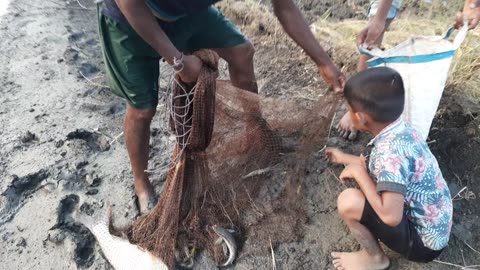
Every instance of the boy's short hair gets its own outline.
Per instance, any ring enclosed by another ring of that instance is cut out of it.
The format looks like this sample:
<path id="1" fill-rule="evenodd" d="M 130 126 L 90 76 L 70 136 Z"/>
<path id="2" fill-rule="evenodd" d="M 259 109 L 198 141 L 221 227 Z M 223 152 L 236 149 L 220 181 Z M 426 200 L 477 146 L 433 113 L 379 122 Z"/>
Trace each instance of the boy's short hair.
<path id="1" fill-rule="evenodd" d="M 354 111 L 359 111 L 368 114 L 374 121 L 382 123 L 391 123 L 400 117 L 404 109 L 404 99 L 405 93 L 403 81 L 399 73 L 391 68 L 383 67 L 377 67 L 368 69 L 358 73 L 350 78 L 347 82 L 344 91 L 344 95 L 348 103 Z"/>

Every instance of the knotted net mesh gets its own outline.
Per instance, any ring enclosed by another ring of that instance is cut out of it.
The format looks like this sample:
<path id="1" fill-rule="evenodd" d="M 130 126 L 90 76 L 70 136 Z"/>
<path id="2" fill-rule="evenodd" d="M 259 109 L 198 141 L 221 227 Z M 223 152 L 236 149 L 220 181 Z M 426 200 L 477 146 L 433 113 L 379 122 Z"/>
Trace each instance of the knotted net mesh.
<path id="1" fill-rule="evenodd" d="M 170 108 L 170 125 L 177 138 L 171 166 L 158 203 L 151 212 L 137 219 L 127 231 L 130 241 L 158 255 L 172 270 L 175 263 L 175 251 L 193 248 L 207 251 L 219 264 L 225 260 L 223 249 L 214 243 L 218 236 L 212 230 L 213 225 L 235 229 L 240 232 L 237 240 L 241 243 L 248 237 L 254 237 L 260 247 L 267 251 L 271 241 L 293 241 L 302 235 L 302 225 L 306 219 L 303 208 L 303 181 L 307 164 L 313 153 L 322 149 L 326 142 L 330 125 L 339 100 L 334 94 L 326 95 L 315 101 L 268 98 L 236 88 L 227 81 L 218 81 L 218 57 L 213 51 L 203 50 L 195 53 L 204 63 L 197 84 L 193 86 L 182 83 L 178 77 L 174 80 Z"/>

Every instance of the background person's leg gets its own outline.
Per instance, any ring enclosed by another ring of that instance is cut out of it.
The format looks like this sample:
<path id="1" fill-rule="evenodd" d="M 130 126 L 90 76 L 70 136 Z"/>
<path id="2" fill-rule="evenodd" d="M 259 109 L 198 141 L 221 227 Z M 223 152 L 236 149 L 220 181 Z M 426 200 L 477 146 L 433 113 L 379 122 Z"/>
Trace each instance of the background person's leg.
<path id="1" fill-rule="evenodd" d="M 353 126 L 350 114 L 348 111 L 342 118 L 339 122 L 337 129 L 340 133 L 341 136 L 345 138 L 350 140 L 354 140 L 357 136 L 358 132 Z M 357 73 L 367 69 L 367 61 L 372 57 L 362 54 L 359 56 L 359 61 L 357 65 Z M 377 39 L 374 44 L 378 47 L 382 47 L 381 46 L 384 36 L 385 31 L 386 32 L 394 19 L 386 19 L 385 30 Z"/>
<path id="2" fill-rule="evenodd" d="M 361 53 L 357 67 L 357 72 L 359 72 L 367 69 L 367 65 L 366 62 L 372 57 L 362 54 Z M 381 34 L 377 39 L 374 44 L 378 47 L 380 48 L 384 37 L 385 31 L 387 31 L 391 24 L 393 20 L 394 19 L 387 19 L 385 25 L 384 31 Z M 370 20 L 372 20 L 372 17 L 370 17 Z"/>
<path id="3" fill-rule="evenodd" d="M 385 269 L 390 265 L 389 260 L 379 245 L 378 241 L 368 229 L 363 225 L 360 222 L 362 218 L 366 200 L 363 194 L 359 189 L 350 188 L 343 191 L 339 196 L 337 202 L 337 207 L 340 215 L 349 228 L 352 235 L 359 243 L 363 249 L 356 252 L 333 252 L 332 254 L 334 267 L 337 269 L 349 270 L 366 269 L 376 270 L 377 269 Z"/>

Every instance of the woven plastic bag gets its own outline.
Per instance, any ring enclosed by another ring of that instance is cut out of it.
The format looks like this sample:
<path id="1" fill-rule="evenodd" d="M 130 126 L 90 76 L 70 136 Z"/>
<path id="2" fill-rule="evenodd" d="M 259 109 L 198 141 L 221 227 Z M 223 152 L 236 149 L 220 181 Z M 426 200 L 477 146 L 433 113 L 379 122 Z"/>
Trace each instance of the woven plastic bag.
<path id="1" fill-rule="evenodd" d="M 450 66 L 455 52 L 466 37 L 468 30 L 467 23 L 457 34 L 453 42 L 448 40 L 453 32 L 453 28 L 449 29 L 444 36 L 419 36 L 413 37 L 390 49 L 383 51 L 379 49 L 366 50 L 360 47 L 360 53 L 374 57 L 367 62 L 369 68 L 374 67 L 384 66 L 392 68 L 399 72 L 403 79 L 405 88 L 405 107 L 402 115 L 403 119 L 412 125 L 419 133 L 426 140 L 446 83 Z"/>

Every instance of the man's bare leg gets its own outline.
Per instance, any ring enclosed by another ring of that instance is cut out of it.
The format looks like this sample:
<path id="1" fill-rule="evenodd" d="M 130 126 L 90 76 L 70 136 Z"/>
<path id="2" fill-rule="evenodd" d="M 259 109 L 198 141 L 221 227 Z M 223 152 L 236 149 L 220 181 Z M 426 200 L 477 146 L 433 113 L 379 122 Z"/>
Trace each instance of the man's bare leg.
<path id="1" fill-rule="evenodd" d="M 360 223 L 366 199 L 361 191 L 357 189 L 350 188 L 343 191 L 338 198 L 337 205 L 339 213 L 349 228 L 351 233 L 355 239 L 359 242 L 363 249 L 356 252 L 333 252 L 332 255 L 334 268 L 341 270 L 380 270 L 388 268 L 390 261 L 381 248 L 378 242 L 367 228 Z"/>
<path id="2" fill-rule="evenodd" d="M 128 153 L 134 177 L 134 184 L 135 192 L 137 196 L 141 213 L 145 213 L 149 208 L 148 204 L 154 194 L 153 187 L 148 178 L 148 175 L 145 171 L 148 166 L 149 151 L 150 125 L 151 121 L 155 113 L 155 109 L 138 110 L 128 104 L 124 124 L 124 131 L 127 148 Z"/>
<path id="3" fill-rule="evenodd" d="M 215 49 L 219 56 L 227 61 L 229 68 L 229 73 L 232 84 L 236 87 L 250 92 L 258 94 L 258 87 L 256 81 L 254 70 L 254 64 L 253 59 L 255 50 L 252 44 L 248 41 L 240 45 L 231 48 Z M 258 99 L 245 101 L 242 105 L 248 112 L 246 122 L 247 137 L 246 140 L 250 142 L 255 141 L 259 141 L 261 146 L 269 150 L 264 152 L 271 155 L 280 151 L 281 149 L 281 140 L 268 126 L 267 122 L 263 119 L 260 106 L 260 103 Z"/>
<path id="4" fill-rule="evenodd" d="M 353 126 L 350 114 L 348 111 L 342 118 L 337 126 L 338 131 L 343 138 L 350 140 L 356 139 L 358 132 Z M 357 73 L 367 69 L 367 62 L 370 58 L 369 56 L 361 54 L 357 66 Z M 387 19 L 386 21 L 385 30 L 376 40 L 375 44 L 378 48 L 381 46 L 384 36 L 385 31 L 386 32 L 394 19 Z"/>
<path id="5" fill-rule="evenodd" d="M 219 55 L 222 58 L 228 63 L 229 71 L 230 78 L 233 85 L 237 87 L 251 92 L 258 93 L 254 69 L 253 59 L 255 50 L 252 44 L 248 41 L 232 48 L 228 48 L 214 49 Z"/>

